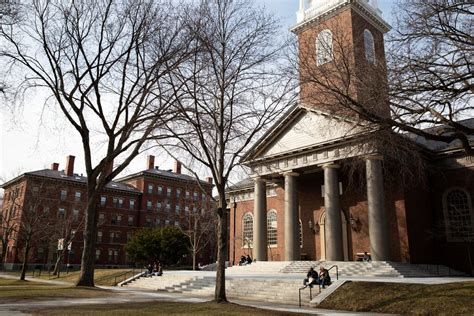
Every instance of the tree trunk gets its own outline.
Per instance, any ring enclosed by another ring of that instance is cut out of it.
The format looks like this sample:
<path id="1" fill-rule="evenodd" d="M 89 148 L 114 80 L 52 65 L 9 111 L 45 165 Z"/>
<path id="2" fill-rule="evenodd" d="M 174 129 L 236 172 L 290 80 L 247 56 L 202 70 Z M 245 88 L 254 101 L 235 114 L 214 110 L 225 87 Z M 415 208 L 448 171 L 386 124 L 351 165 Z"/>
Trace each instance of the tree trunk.
<path id="1" fill-rule="evenodd" d="M 56 260 L 55 266 L 53 271 L 53 275 L 57 275 L 60 268 L 61 262 L 62 264 L 64 254 L 64 250 L 61 250 Z"/>
<path id="2" fill-rule="evenodd" d="M 20 280 L 25 280 L 27 268 L 28 262 L 28 258 L 30 247 L 30 242 L 27 240 L 25 244 L 24 256 L 22 266 L 20 277 Z"/>
<path id="3" fill-rule="evenodd" d="M 227 224 L 226 207 L 225 192 L 225 188 L 219 188 L 219 207 L 217 211 L 218 217 L 218 234 L 217 238 L 218 246 L 217 244 L 218 250 L 217 256 L 218 258 L 217 263 L 216 282 L 215 297 L 215 301 L 219 303 L 227 302 L 226 294 L 225 281 L 225 264 L 226 260 L 227 238 Z"/>
<path id="4" fill-rule="evenodd" d="M 80 276 L 76 286 L 81 286 L 94 287 L 94 277 L 95 255 L 95 248 L 97 231 L 98 215 L 96 207 L 100 194 L 101 193 L 96 193 L 95 186 L 88 185 L 88 204 L 85 216 L 85 223 L 83 235 L 84 237 L 84 245 L 81 260 L 81 267 Z"/>

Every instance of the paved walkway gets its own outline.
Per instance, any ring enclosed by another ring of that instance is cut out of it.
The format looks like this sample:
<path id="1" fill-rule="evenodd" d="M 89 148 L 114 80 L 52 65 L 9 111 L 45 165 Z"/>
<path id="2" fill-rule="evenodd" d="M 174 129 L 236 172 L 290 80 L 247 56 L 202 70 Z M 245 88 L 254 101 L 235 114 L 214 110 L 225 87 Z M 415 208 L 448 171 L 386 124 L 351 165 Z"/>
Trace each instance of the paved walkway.
<path id="1" fill-rule="evenodd" d="M 49 307 L 55 307 L 76 305 L 109 304 L 156 301 L 195 303 L 210 301 L 212 297 L 199 297 L 174 293 L 165 293 L 147 290 L 143 290 L 120 287 L 100 286 L 98 287 L 111 290 L 117 293 L 109 297 L 68 299 L 67 301 L 58 299 L 43 301 L 30 301 L 19 303 L 14 303 L 0 304 L 0 315 L 29 315 L 27 310 L 41 309 L 45 309 Z M 333 316 L 338 315 L 383 315 L 372 313 L 362 313 L 335 311 L 306 307 L 299 308 L 295 306 L 273 304 L 262 302 L 249 301 L 239 300 L 231 300 L 231 302 L 247 306 L 278 311 L 289 312 L 295 312 L 316 315 L 329 315 Z M 441 277 L 437 278 L 349 278 L 355 281 L 394 282 L 429 284 L 438 284 L 468 281 L 473 281 L 474 278 L 448 278 Z M 169 273 L 178 275 L 189 274 L 204 276 L 214 276 L 216 272 L 198 271 L 174 271 Z M 32 281 L 60 285 L 71 285 L 71 283 L 62 281 L 38 279 L 37 278 L 27 277 L 27 281 Z M 284 275 L 278 274 L 278 278 L 291 279 L 300 279 L 303 277 L 299 274 L 294 274 Z M 17 279 L 18 277 L 4 274 L 0 274 L 1 278 Z M 249 275 L 240 275 L 234 274 L 227 276 L 230 278 L 249 277 Z M 272 276 L 264 275 L 251 275 L 252 278 L 268 278 Z"/>

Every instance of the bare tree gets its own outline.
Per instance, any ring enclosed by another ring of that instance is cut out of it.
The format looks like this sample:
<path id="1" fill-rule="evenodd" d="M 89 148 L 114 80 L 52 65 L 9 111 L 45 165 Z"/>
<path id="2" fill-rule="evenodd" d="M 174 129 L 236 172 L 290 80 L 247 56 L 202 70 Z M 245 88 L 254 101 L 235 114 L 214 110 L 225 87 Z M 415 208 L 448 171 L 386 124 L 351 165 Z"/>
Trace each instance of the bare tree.
<path id="1" fill-rule="evenodd" d="M 17 242 L 22 249 L 22 266 L 20 276 L 20 280 L 25 280 L 25 277 L 30 257 L 30 252 L 32 248 L 44 241 L 47 240 L 53 231 L 56 220 L 51 215 L 48 208 L 44 208 L 47 197 L 43 196 L 44 183 L 39 183 L 41 184 L 26 187 L 25 199 L 24 199 L 19 216 Z"/>
<path id="2" fill-rule="evenodd" d="M 184 213 L 184 221 L 180 221 L 182 223 L 179 227 L 183 233 L 188 239 L 188 248 L 192 256 L 193 264 L 193 270 L 196 270 L 196 258 L 199 253 L 210 245 L 212 241 L 216 236 L 215 231 L 216 223 L 214 214 L 204 205 L 200 207 L 194 207 Z"/>
<path id="3" fill-rule="evenodd" d="M 0 259 L 0 263 L 3 265 L 5 261 L 7 253 L 8 245 L 12 239 L 13 235 L 17 232 L 18 226 L 18 218 L 21 200 L 20 190 L 12 190 L 7 199 L 4 200 L 4 204 L 2 212 L 0 215 L 0 225 L 1 241 L 2 251 Z"/>
<path id="4" fill-rule="evenodd" d="M 173 98 L 162 80 L 164 76 L 175 68 L 187 54 L 187 46 L 182 37 L 182 29 L 173 7 L 165 1 L 101 1 L 97 0 L 79 1 L 50 1 L 36 0 L 26 7 L 25 17 L 13 27 L 1 24 L 0 39 L 5 43 L 0 50 L 0 59 L 8 61 L 12 77 L 24 71 L 18 90 L 27 91 L 31 88 L 41 88 L 50 93 L 49 101 L 59 108 L 67 121 L 77 132 L 81 138 L 87 177 L 87 206 L 84 231 L 84 245 L 81 262 L 81 274 L 77 285 L 93 287 L 95 241 L 98 219 L 96 208 L 102 189 L 136 157 L 157 126 L 157 122 L 168 116 Z"/>
<path id="5" fill-rule="evenodd" d="M 67 211 L 63 216 L 59 217 L 57 222 L 54 226 L 54 232 L 50 235 L 50 240 L 53 245 L 56 241 L 58 244 L 58 251 L 56 260 L 53 272 L 53 275 L 58 275 L 65 255 L 69 256 L 69 252 L 71 248 L 72 243 L 76 236 L 76 233 L 83 230 L 85 215 L 84 211 L 76 207 L 74 207 Z"/>
<path id="6" fill-rule="evenodd" d="M 472 138 L 474 134 L 474 127 L 462 120 L 473 116 L 472 98 L 473 88 L 472 55 L 473 4 L 468 2 L 445 0 L 433 1 L 399 1 L 397 28 L 388 41 L 387 63 L 381 38 L 376 38 L 375 50 L 372 54 L 366 50 L 372 45 L 367 43 L 362 30 L 353 37 L 356 46 L 352 46 L 352 35 L 343 24 L 342 20 L 335 18 L 326 24 L 333 32 L 331 61 L 318 66 L 317 53 L 313 41 L 300 40 L 299 63 L 294 64 L 295 76 L 299 76 L 302 86 L 308 85 L 312 86 L 302 98 L 327 108 L 338 114 L 351 117 L 362 124 L 367 131 L 404 132 L 430 140 L 449 143 L 457 140 L 467 154 L 473 154 Z M 394 140 L 400 141 L 400 137 L 393 137 Z"/>
<path id="7" fill-rule="evenodd" d="M 280 72 L 279 63 L 284 47 L 278 35 L 279 29 L 277 21 L 262 9 L 254 7 L 250 1 L 238 0 L 211 0 L 202 2 L 194 11 L 189 11 L 185 19 L 188 23 L 186 28 L 192 35 L 192 40 L 189 45 L 195 49 L 195 54 L 170 77 L 170 81 L 175 87 L 175 93 L 179 99 L 178 108 L 179 115 L 176 120 L 164 125 L 175 140 L 162 144 L 168 151 L 176 153 L 185 153 L 190 159 L 182 163 L 190 170 L 196 170 L 200 167 L 204 167 L 211 172 L 218 195 L 216 212 L 218 219 L 217 244 L 217 266 L 215 299 L 218 303 L 227 301 L 225 290 L 225 268 L 227 252 L 227 207 L 225 191 L 231 174 L 239 164 L 241 158 L 265 128 L 275 121 L 291 101 L 288 93 L 293 91 L 292 81 L 284 78 Z"/>

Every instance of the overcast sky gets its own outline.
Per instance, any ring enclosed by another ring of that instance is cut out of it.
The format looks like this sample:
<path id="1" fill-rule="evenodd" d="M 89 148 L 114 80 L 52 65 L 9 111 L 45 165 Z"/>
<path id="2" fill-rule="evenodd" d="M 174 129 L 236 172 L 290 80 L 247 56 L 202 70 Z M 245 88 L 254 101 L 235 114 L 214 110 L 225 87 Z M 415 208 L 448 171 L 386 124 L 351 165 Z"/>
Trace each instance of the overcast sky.
<path id="1" fill-rule="evenodd" d="M 67 155 L 71 154 L 76 156 L 75 173 L 85 173 L 84 162 L 82 158 L 82 150 L 80 139 L 63 118 L 62 114 L 53 109 L 48 109 L 42 113 L 44 97 L 40 94 L 29 97 L 21 111 L 13 114 L 8 110 L 10 104 L 5 104 L 5 100 L 0 96 L 0 180 L 9 180 L 13 177 L 25 172 L 48 168 L 54 162 L 59 162 L 61 171 L 64 167 Z M 288 35 L 288 28 L 295 24 L 299 0 L 255 0 L 258 4 L 263 4 L 281 19 L 282 25 L 282 36 Z M 126 171 L 126 174 L 144 169 L 146 156 L 149 153 L 157 155 L 156 164 L 164 169 L 171 168 L 172 160 L 163 155 L 159 156 L 157 150 L 139 155 Z M 378 0 L 379 6 L 383 13 L 384 18 L 390 23 L 391 10 L 395 0 Z"/>

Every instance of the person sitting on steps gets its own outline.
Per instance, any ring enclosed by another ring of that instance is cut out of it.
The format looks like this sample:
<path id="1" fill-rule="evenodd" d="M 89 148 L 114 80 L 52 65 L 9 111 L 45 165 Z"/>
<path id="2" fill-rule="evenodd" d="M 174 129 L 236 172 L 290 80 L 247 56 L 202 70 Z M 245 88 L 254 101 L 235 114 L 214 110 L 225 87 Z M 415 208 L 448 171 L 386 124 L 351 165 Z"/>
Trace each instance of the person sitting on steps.
<path id="1" fill-rule="evenodd" d="M 319 275 L 318 282 L 323 289 L 326 287 L 324 286 L 329 286 L 331 283 L 331 281 L 328 270 L 321 266 L 320 269 Z"/>
<path id="2" fill-rule="evenodd" d="M 251 264 L 252 262 L 252 260 L 250 256 L 248 255 L 247 254 L 246 260 L 246 264 Z"/>
<path id="3" fill-rule="evenodd" d="M 363 259 L 361 259 L 365 262 L 370 262 L 371 260 L 371 256 L 366 252 L 364 252 Z"/>
<path id="4" fill-rule="evenodd" d="M 303 282 L 303 288 L 309 287 L 312 288 L 314 284 L 318 284 L 318 275 L 316 271 L 315 271 L 313 267 L 311 267 L 308 272 L 306 277 Z"/>

